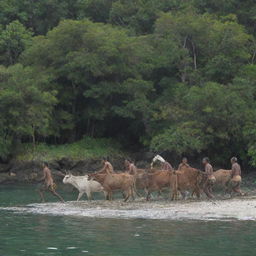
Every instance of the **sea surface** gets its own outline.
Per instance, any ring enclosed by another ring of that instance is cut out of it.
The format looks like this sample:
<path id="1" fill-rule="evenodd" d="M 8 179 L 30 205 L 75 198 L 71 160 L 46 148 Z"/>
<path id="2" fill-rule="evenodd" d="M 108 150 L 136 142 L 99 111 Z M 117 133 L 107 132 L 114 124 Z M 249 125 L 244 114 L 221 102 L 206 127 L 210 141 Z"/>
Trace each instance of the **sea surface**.
<path id="1" fill-rule="evenodd" d="M 0 185 L 0 256 L 27 256 L 38 255 L 55 256 L 59 255 L 70 256 L 90 255 L 101 256 L 109 255 L 116 256 L 210 256 L 225 256 L 251 256 L 256 255 L 256 221 L 252 220 L 224 219 L 205 220 L 195 219 L 164 219 L 160 213 L 161 218 L 157 219 L 157 214 L 152 218 L 141 215 L 136 216 L 134 212 L 131 218 L 129 218 L 129 205 L 125 207 L 126 215 L 115 215 L 114 209 L 111 216 L 102 214 L 98 217 L 92 214 L 88 217 L 72 211 L 73 203 L 69 203 L 62 205 L 57 203 L 51 195 L 47 195 L 47 200 L 56 203 L 41 204 L 35 186 L 29 185 Z M 59 191 L 68 202 L 76 199 L 77 192 L 60 186 Z M 95 208 L 84 208 L 84 212 L 91 211 Z M 102 200 L 102 195 L 97 195 L 96 200 Z M 110 204 L 108 208 L 115 208 L 115 204 Z M 59 213 L 55 211 L 59 204 Z M 101 211 L 99 205 L 94 207 Z M 171 204 L 168 200 L 165 204 Z M 89 203 L 81 206 L 86 207 Z M 54 209 L 53 213 L 50 208 Z M 159 209 L 159 213 L 163 210 Z M 120 204 L 121 209 L 123 204 Z"/>

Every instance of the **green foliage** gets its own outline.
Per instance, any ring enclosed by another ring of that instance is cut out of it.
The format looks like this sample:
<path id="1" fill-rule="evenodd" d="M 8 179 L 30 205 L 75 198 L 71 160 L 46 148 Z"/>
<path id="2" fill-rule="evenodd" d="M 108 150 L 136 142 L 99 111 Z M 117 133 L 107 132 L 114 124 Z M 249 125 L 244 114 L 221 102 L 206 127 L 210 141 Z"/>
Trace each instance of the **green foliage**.
<path id="1" fill-rule="evenodd" d="M 96 139 L 89 137 L 84 137 L 83 139 L 74 143 L 61 145 L 49 145 L 41 143 L 36 145 L 36 147 L 30 144 L 23 144 L 19 149 L 16 155 L 17 160 L 27 161 L 36 160 L 41 161 L 45 161 L 58 160 L 63 158 L 67 158 L 75 160 L 80 160 L 91 159 L 109 156 L 109 157 L 114 156 L 112 157 L 122 156 L 123 154 L 118 143 L 112 139 L 100 138 Z"/>
<path id="2" fill-rule="evenodd" d="M 9 26 L 8 24 L 4 30 L 0 31 L 0 64 L 7 65 L 11 65 L 16 63 L 20 54 L 31 44 L 32 38 L 32 33 L 25 28 L 19 21 L 14 21 L 9 24 Z"/>
<path id="3" fill-rule="evenodd" d="M 187 10 L 176 13 L 166 13 L 160 16 L 156 23 L 156 27 L 155 34 L 156 40 L 161 40 L 160 46 L 162 51 L 166 49 L 161 46 L 173 43 L 176 54 L 176 67 L 178 68 L 181 81 L 191 83 L 206 81 L 214 81 L 224 83 L 228 83 L 235 76 L 241 65 L 247 63 L 250 58 L 250 54 L 248 48 L 250 36 L 246 34 L 243 27 L 237 23 L 233 17 L 229 17 L 223 21 L 215 19 L 214 17 L 207 14 L 202 15 L 198 14 L 193 10 Z M 169 53 L 161 52 L 164 56 Z"/>
<path id="4" fill-rule="evenodd" d="M 208 155 L 222 165 L 232 155 L 236 155 L 256 166 L 256 134 L 254 126 L 256 114 L 256 75 L 255 5 L 253 0 L 192 0 L 64 0 L 26 1 L 12 0 L 0 0 L 0 63 L 4 66 L 0 66 L 0 154 L 2 158 L 18 152 L 22 159 L 42 158 L 49 159 L 63 157 L 70 153 L 73 158 L 81 159 L 85 157 L 100 156 L 111 151 L 116 145 L 108 142 L 100 144 L 98 140 L 93 150 L 87 148 L 94 140 L 88 137 L 108 137 L 113 138 L 125 147 L 136 151 L 146 147 L 154 151 L 169 151 L 173 154 Z"/>
<path id="5" fill-rule="evenodd" d="M 49 131 L 47 130 L 51 117 L 54 104 L 56 104 L 55 91 L 46 91 L 45 87 L 50 81 L 50 77 L 42 73 L 38 74 L 31 67 L 24 67 L 19 64 L 6 68 L 0 65 L 0 109 L 1 117 L 0 115 L 1 139 L 0 139 L 2 146 L 2 155 L 9 153 L 10 145 L 14 145 L 16 141 L 24 137 L 28 136 L 34 140 L 36 135 L 40 135 L 45 136 L 49 135 Z"/>
<path id="6" fill-rule="evenodd" d="M 92 123 L 87 126 L 88 132 L 93 132 L 95 122 L 104 123 L 104 119 L 112 118 L 114 112 L 119 116 L 128 117 L 133 117 L 134 115 L 144 111 L 148 100 L 145 96 L 152 88 L 152 83 L 143 80 L 143 73 L 150 69 L 149 59 L 146 53 L 150 52 L 151 48 L 139 38 L 133 37 L 129 37 L 126 31 L 86 20 L 80 21 L 74 21 L 68 20 L 60 23 L 60 25 L 48 33 L 46 37 L 41 36 L 36 38 L 32 46 L 23 54 L 23 62 L 27 65 L 32 65 L 54 74 L 55 80 L 54 88 L 58 88 L 59 109 L 61 113 L 57 112 L 59 126 L 55 127 L 57 136 L 63 132 L 70 132 L 75 136 L 75 129 L 79 123 L 85 124 Z M 62 125 L 67 121 L 68 125 Z M 64 120 L 60 119 L 64 116 Z"/>
<path id="7" fill-rule="evenodd" d="M 159 134 L 154 137 L 151 146 L 153 149 L 160 150 L 171 150 L 180 153 L 191 153 L 195 151 L 201 152 L 203 150 L 211 154 L 211 155 L 227 145 L 233 145 L 233 148 L 227 148 L 224 154 L 228 156 L 228 155 L 232 154 L 234 149 L 239 150 L 236 147 L 236 143 L 240 140 L 243 135 L 243 130 L 240 128 L 245 125 L 247 121 L 243 114 L 249 111 L 247 104 L 249 104 L 235 92 L 233 88 L 214 83 L 207 83 L 204 87 L 194 86 L 186 90 L 180 100 L 182 102 L 178 107 L 182 108 L 182 116 L 176 121 L 177 115 L 174 115 L 174 119 L 171 114 L 169 117 L 170 128 L 160 130 Z M 168 116 L 163 118 L 168 119 Z"/>

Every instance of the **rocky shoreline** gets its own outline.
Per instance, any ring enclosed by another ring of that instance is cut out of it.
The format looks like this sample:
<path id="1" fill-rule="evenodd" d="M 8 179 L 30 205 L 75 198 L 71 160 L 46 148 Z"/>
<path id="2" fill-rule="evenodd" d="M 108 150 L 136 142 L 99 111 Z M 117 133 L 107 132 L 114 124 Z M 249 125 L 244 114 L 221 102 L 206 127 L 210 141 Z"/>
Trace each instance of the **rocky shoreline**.
<path id="1" fill-rule="evenodd" d="M 0 164 L 0 184 L 25 183 L 36 183 L 38 179 L 42 176 L 42 161 L 17 161 L 13 160 L 8 163 L 4 164 Z M 57 182 L 62 180 L 63 176 L 60 174 L 65 174 L 66 171 L 70 171 L 76 175 L 81 175 L 87 173 L 94 172 L 98 170 L 102 167 L 102 161 L 100 158 L 96 159 L 78 160 L 74 160 L 66 158 L 62 158 L 62 159 L 49 162 L 49 166 L 53 173 L 54 177 Z M 125 159 L 122 157 L 117 157 L 115 158 L 109 158 L 116 171 L 125 169 L 123 165 Z M 149 163 L 151 159 L 144 156 L 145 161 L 136 162 L 137 166 L 142 168 L 146 167 Z"/>

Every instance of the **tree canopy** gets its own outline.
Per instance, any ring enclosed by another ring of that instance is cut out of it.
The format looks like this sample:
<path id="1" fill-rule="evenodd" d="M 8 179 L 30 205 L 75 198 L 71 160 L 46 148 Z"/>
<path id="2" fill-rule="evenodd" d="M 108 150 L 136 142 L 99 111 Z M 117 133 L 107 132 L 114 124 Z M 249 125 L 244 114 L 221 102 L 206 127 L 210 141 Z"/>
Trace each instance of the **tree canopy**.
<path id="1" fill-rule="evenodd" d="M 212 157 L 220 164 L 225 163 L 229 157 L 236 155 L 242 160 L 256 166 L 256 131 L 254 125 L 256 114 L 256 76 L 255 5 L 252 0 L 204 1 L 150 0 L 93 0 L 41 0 L 35 1 L 1 0 L 0 5 L 1 10 L 0 19 L 0 115 L 1 128 L 0 132 L 1 158 L 12 155 L 17 145 L 25 142 L 59 144 L 76 142 L 84 136 L 101 137 L 109 137 L 119 141 L 126 148 L 132 150 L 149 149 L 156 152 L 167 151 L 176 156 L 185 155 L 199 156 L 203 154 Z"/>

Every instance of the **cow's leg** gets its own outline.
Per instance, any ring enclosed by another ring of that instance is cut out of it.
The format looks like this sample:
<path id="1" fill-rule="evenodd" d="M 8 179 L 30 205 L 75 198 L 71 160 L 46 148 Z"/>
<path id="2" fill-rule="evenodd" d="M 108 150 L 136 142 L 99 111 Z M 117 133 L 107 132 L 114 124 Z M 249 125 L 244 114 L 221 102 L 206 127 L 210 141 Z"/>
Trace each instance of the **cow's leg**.
<path id="1" fill-rule="evenodd" d="M 148 193 L 148 189 L 146 188 L 144 188 L 145 195 L 149 194 Z"/>
<path id="2" fill-rule="evenodd" d="M 181 195 L 183 200 L 186 200 L 186 191 L 180 191 Z"/>
<path id="3" fill-rule="evenodd" d="M 112 195 L 112 191 L 109 191 L 107 194 L 107 200 L 112 201 L 113 197 Z"/>
<path id="4" fill-rule="evenodd" d="M 125 202 L 129 199 L 129 193 L 130 192 L 126 191 L 126 195 L 124 199 L 124 203 Z"/>
<path id="5" fill-rule="evenodd" d="M 129 188 L 131 189 L 131 196 L 134 201 L 135 199 L 135 191 L 133 187 Z M 138 194 L 137 190 L 136 191 Z"/>
<path id="6" fill-rule="evenodd" d="M 162 197 L 162 191 L 163 190 L 159 189 L 157 195 L 158 199 L 161 195 Z"/>
<path id="7" fill-rule="evenodd" d="M 79 192 L 77 200 L 78 202 L 80 200 L 84 193 L 84 191 L 80 192 Z"/>
<path id="8" fill-rule="evenodd" d="M 132 195 L 132 189 L 130 186 L 126 191 L 125 189 L 126 198 L 125 196 L 124 202 L 127 202 L 128 200 Z"/>
<path id="9" fill-rule="evenodd" d="M 172 190 L 171 199 L 172 201 L 177 200 L 178 196 L 178 191 L 175 189 Z"/>
<path id="10" fill-rule="evenodd" d="M 147 201 L 149 201 L 151 196 L 151 192 L 148 190 L 146 198 Z"/>
<path id="11" fill-rule="evenodd" d="M 201 195 L 201 191 L 200 187 L 196 186 L 193 191 L 194 194 L 196 195 L 197 199 L 200 199 Z"/>
<path id="12" fill-rule="evenodd" d="M 112 199 L 112 191 L 110 187 L 108 186 L 104 186 L 104 191 L 106 192 L 104 192 L 106 196 L 105 195 L 106 200 L 107 200 L 111 201 Z"/>
<path id="13" fill-rule="evenodd" d="M 104 189 L 103 192 L 105 200 L 108 200 L 108 194 Z"/>
<path id="14" fill-rule="evenodd" d="M 124 191 L 122 191 L 122 196 L 125 200 L 126 196 L 126 195 Z"/>
<path id="15" fill-rule="evenodd" d="M 174 199 L 174 191 L 172 189 L 170 197 L 172 202 Z"/>
<path id="16" fill-rule="evenodd" d="M 86 191 L 86 193 L 88 200 L 92 200 L 92 193 L 90 191 Z"/>
<path id="17" fill-rule="evenodd" d="M 224 195 L 229 194 L 230 195 L 231 194 L 230 183 L 228 182 L 227 181 L 224 185 Z"/>

